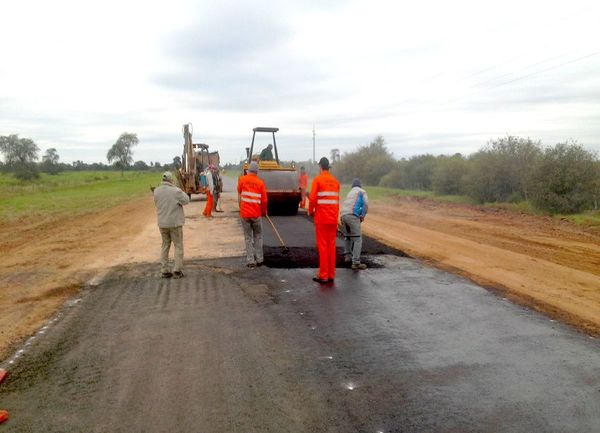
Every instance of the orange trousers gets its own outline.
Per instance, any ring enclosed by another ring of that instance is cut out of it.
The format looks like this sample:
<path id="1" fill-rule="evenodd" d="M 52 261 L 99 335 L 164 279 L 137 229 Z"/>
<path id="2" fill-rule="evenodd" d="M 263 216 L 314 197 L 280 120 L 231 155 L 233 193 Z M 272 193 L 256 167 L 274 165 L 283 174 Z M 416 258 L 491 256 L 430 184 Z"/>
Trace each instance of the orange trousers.
<path id="1" fill-rule="evenodd" d="M 307 197 L 306 192 L 306 188 L 301 188 L 301 201 L 299 205 L 299 206 L 301 209 L 305 209 L 306 207 Z"/>
<path id="2" fill-rule="evenodd" d="M 206 193 L 207 197 L 207 200 L 206 205 L 203 212 L 203 215 L 207 217 L 211 217 L 212 216 L 213 202 L 213 195 L 209 192 Z"/>
<path id="3" fill-rule="evenodd" d="M 334 279 L 336 271 L 336 246 L 337 224 L 315 224 L 316 238 L 317 247 L 319 255 L 319 272 L 318 277 L 322 279 Z"/>

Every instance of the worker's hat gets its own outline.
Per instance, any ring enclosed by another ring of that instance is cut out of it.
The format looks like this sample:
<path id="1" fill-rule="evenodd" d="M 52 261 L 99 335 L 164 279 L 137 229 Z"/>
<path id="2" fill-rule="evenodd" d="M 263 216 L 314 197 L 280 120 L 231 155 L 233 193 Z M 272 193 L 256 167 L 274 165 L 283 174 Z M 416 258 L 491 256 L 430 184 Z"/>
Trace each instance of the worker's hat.
<path id="1" fill-rule="evenodd" d="M 255 161 L 252 161 L 249 166 L 248 169 L 249 172 L 258 173 L 259 166 L 258 165 Z"/>
<path id="2" fill-rule="evenodd" d="M 169 171 L 167 171 L 163 173 L 162 178 L 165 181 L 172 181 L 172 173 Z"/>

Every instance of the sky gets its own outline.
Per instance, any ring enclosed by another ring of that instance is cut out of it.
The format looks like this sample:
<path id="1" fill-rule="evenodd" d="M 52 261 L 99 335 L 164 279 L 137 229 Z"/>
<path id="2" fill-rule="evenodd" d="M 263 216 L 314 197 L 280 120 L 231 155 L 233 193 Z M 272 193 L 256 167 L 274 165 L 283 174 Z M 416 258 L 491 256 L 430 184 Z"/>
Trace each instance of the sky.
<path id="1" fill-rule="evenodd" d="M 124 131 L 138 134 L 139 144 L 134 150 L 134 160 L 169 162 L 183 151 L 182 124 L 193 123 L 193 142 L 201 142 L 220 152 L 221 162 L 239 162 L 256 126 L 278 127 L 277 146 L 282 160 L 311 160 L 314 128 L 316 160 L 336 148 L 348 153 L 382 135 L 396 159 L 424 153 L 442 154 L 473 153 L 492 139 L 509 135 L 530 137 L 548 145 L 575 139 L 587 149 L 600 152 L 600 4 L 597 0 L 548 1 L 516 0 L 493 1 L 441 0 L 402 1 L 284 0 L 276 1 L 131 0 L 75 1 L 0 0 L 0 135 L 17 134 L 34 140 L 42 150 L 55 147 L 62 161 L 105 162 L 108 149 Z M 269 137 L 260 135 L 256 147 L 267 145 Z"/>

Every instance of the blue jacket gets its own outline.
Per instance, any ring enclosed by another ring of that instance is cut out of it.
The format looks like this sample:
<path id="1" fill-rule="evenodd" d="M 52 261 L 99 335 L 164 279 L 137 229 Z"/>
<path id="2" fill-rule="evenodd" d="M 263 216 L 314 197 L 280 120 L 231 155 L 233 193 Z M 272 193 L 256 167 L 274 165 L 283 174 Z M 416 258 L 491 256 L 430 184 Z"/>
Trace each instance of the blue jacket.
<path id="1" fill-rule="evenodd" d="M 366 215 L 368 210 L 368 198 L 367 194 L 365 190 L 359 187 L 353 187 L 349 192 L 346 198 L 342 204 L 340 213 L 341 215 L 352 214 L 363 219 Z"/>

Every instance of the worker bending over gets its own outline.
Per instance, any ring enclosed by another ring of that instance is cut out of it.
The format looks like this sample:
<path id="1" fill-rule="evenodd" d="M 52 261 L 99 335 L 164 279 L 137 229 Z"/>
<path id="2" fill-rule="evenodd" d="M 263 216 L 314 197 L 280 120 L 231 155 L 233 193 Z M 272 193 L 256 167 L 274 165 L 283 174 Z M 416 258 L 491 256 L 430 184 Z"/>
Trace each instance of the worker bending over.
<path id="1" fill-rule="evenodd" d="M 360 262 L 360 258 L 362 246 L 362 240 L 361 225 L 368 211 L 368 197 L 366 192 L 363 188 L 359 179 L 354 179 L 352 183 L 352 187 L 342 205 L 341 210 L 341 220 L 342 226 L 346 235 L 345 240 L 344 255 L 346 263 L 352 261 L 351 269 L 358 270 L 367 269 L 366 265 Z"/>
<path id="2" fill-rule="evenodd" d="M 258 164 L 254 161 L 250 163 L 247 173 L 239 178 L 237 187 L 239 200 L 241 221 L 245 238 L 246 254 L 246 265 L 250 267 L 262 266 L 264 260 L 263 251 L 262 226 L 262 216 L 267 215 L 267 197 L 265 183 L 257 176 L 258 170 Z"/>
<path id="3" fill-rule="evenodd" d="M 313 280 L 322 284 L 334 282 L 336 269 L 336 239 L 339 209 L 339 197 L 340 185 L 336 178 L 329 173 L 329 163 L 328 158 L 324 157 L 319 160 L 320 174 L 314 178 L 311 186 L 309 200 L 309 215 L 314 216 L 316 239 L 319 257 L 319 273 Z"/>
<path id="4" fill-rule="evenodd" d="M 179 188 L 173 184 L 172 174 L 169 172 L 165 172 L 162 177 L 162 183 L 153 190 L 154 199 L 157 215 L 157 220 L 162 239 L 161 252 L 161 276 L 164 278 L 179 278 L 183 277 L 183 232 L 182 227 L 185 222 L 184 210 L 182 206 L 189 204 L 189 197 Z M 175 251 L 174 254 L 175 262 L 172 273 L 169 267 L 169 252 L 171 243 L 173 243 Z"/>

